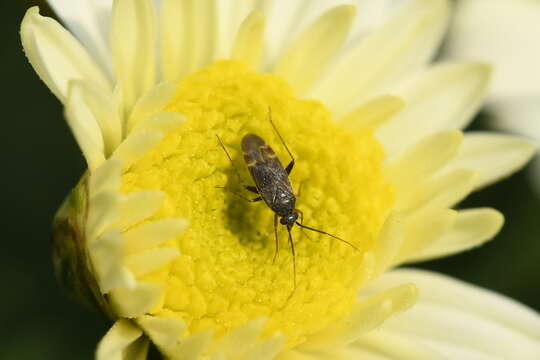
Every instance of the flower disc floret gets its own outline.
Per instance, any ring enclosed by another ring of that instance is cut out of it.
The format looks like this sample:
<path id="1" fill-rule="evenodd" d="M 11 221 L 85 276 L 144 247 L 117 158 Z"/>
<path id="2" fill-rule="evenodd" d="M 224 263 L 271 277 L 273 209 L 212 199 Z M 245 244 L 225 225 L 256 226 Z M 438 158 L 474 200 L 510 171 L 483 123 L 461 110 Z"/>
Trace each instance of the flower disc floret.
<path id="1" fill-rule="evenodd" d="M 394 198 L 392 187 L 385 181 L 381 167 L 384 152 L 369 128 L 351 131 L 332 121 L 332 115 L 320 102 L 296 98 L 287 84 L 277 76 L 252 72 L 239 62 L 220 61 L 182 80 L 166 111 L 182 113 L 188 121 L 170 134 L 148 154 L 137 161 L 122 177 L 122 193 L 154 189 L 166 193 L 164 203 L 150 221 L 173 217 L 190 219 L 189 230 L 161 246 L 177 248 L 180 254 L 172 263 L 139 277 L 140 281 L 163 285 L 161 300 L 151 311 L 152 315 L 179 318 L 187 325 L 189 334 L 212 328 L 217 336 L 258 317 L 268 318 L 263 334 L 283 333 L 289 346 L 300 343 L 308 335 L 345 316 L 357 301 L 357 290 L 367 277 L 366 254 L 374 245 Z M 244 184 L 253 185 L 240 151 L 241 138 L 249 133 L 257 134 L 270 145 L 285 166 L 290 159 L 269 121 L 270 111 L 273 120 L 297 160 L 290 177 L 295 191 L 303 184 L 296 206 L 304 212 L 305 224 L 334 234 L 354 244 L 358 250 L 338 240 L 294 227 L 292 233 L 296 254 L 296 289 L 293 293 L 293 260 L 285 228 L 279 225 L 279 251 L 273 263 L 275 248 L 272 211 L 262 203 L 248 203 L 235 193 L 251 198 L 257 196 L 242 189 Z M 216 134 L 222 139 L 233 160 L 234 168 L 220 146 Z"/>

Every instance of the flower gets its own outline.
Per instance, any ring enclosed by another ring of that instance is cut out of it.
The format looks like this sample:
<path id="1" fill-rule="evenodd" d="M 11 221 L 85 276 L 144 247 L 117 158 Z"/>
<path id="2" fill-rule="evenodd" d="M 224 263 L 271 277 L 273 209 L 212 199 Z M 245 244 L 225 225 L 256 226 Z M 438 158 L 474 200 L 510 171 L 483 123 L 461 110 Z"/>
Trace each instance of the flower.
<path id="1" fill-rule="evenodd" d="M 540 128 L 539 124 L 540 108 L 540 46 L 537 40 L 540 35 L 540 3 L 526 0 L 499 0 L 493 1 L 475 0 L 473 1 L 459 1 L 456 6 L 455 13 L 447 42 L 443 52 L 445 58 L 455 61 L 482 61 L 494 65 L 494 80 L 488 98 L 486 109 L 490 117 L 490 124 L 499 129 L 516 133 L 529 137 L 537 143 L 540 143 Z M 540 161 L 534 161 L 533 172 L 533 184 L 540 192 Z"/>
<path id="2" fill-rule="evenodd" d="M 83 12 L 72 2 L 51 1 L 78 40 L 53 20 L 39 16 L 37 7 L 29 9 L 20 29 L 25 53 L 38 74 L 65 106 L 65 115 L 87 161 L 88 170 L 55 217 L 55 264 L 60 278 L 80 300 L 98 308 L 115 323 L 97 347 L 97 359 L 145 359 L 151 341 L 167 359 L 228 358 L 283 359 L 385 356 L 389 358 L 470 358 L 482 354 L 533 358 L 539 350 L 540 317 L 521 305 L 437 274 L 411 270 L 388 270 L 401 264 L 448 255 L 477 246 L 493 237 L 502 226 L 503 216 L 494 209 L 451 209 L 474 189 L 487 185 L 519 169 L 532 156 L 535 146 L 519 138 L 488 133 L 462 134 L 461 130 L 480 107 L 487 88 L 490 68 L 480 64 L 427 64 L 444 34 L 449 5 L 443 0 L 415 0 L 396 11 L 387 23 L 368 31 L 355 21 L 355 7 L 349 4 L 274 1 L 261 8 L 250 3 L 163 0 L 157 13 L 151 0 L 89 3 Z M 304 211 L 306 223 L 348 240 L 354 247 L 334 239 L 293 231 L 293 243 L 281 236 L 275 261 L 271 211 L 263 205 L 250 207 L 229 190 L 237 191 L 248 176 L 238 146 L 244 134 L 252 132 L 267 140 L 282 161 L 288 156 L 269 120 L 269 114 L 297 160 L 290 177 L 294 185 L 304 184 L 297 205 Z M 223 140 L 233 165 L 221 149 L 216 134 Z"/>

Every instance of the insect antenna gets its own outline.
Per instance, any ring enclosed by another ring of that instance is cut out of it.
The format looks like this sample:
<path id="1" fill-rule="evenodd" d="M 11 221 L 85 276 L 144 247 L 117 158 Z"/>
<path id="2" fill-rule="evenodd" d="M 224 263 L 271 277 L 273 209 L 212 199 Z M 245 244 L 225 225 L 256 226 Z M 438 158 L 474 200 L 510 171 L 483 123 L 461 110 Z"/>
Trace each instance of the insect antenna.
<path id="1" fill-rule="evenodd" d="M 296 225 L 300 226 L 300 227 L 323 234 L 324 234 L 345 243 L 356 250 L 359 251 L 359 249 L 355 246 L 349 242 L 343 239 L 331 234 L 324 231 L 313 228 L 302 224 L 298 222 L 296 222 Z"/>
<path id="2" fill-rule="evenodd" d="M 272 120 L 272 116 L 271 107 L 269 107 L 269 121 L 272 126 L 274 130 L 278 136 L 281 142 L 290 156 L 293 162 L 295 160 L 291 152 L 287 146 L 279 131 L 278 132 L 277 128 Z"/>

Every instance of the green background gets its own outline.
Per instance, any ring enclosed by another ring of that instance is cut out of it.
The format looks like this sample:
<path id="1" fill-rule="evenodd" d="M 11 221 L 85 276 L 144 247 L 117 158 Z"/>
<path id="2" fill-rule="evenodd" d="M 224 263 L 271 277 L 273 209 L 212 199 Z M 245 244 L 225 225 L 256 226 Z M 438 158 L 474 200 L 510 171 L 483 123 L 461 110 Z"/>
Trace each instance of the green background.
<path id="1" fill-rule="evenodd" d="M 50 222 L 57 208 L 84 171 L 85 164 L 81 154 L 64 121 L 60 104 L 39 79 L 24 57 L 19 38 L 19 25 L 27 7 L 36 2 L 3 0 L 0 3 L 1 54 L 0 78 L 2 82 L 1 111 L 1 145 L 2 169 L 0 179 L 3 191 L 2 204 L 2 233 L 0 259 L 1 302 L 0 313 L 0 359 L 92 359 L 96 343 L 110 326 L 101 317 L 72 302 L 56 284 L 50 258 Z M 439 271 L 512 297 L 535 309 L 540 310 L 539 274 L 540 270 L 540 199 L 533 192 L 525 172 L 521 172 L 499 183 L 472 195 L 461 207 L 492 206 L 506 215 L 506 225 L 496 238 L 482 247 L 453 257 L 421 264 L 420 267 Z M 472 125 L 476 128 L 486 128 L 488 121 L 481 116 Z M 43 8 L 42 13 L 51 15 Z"/>

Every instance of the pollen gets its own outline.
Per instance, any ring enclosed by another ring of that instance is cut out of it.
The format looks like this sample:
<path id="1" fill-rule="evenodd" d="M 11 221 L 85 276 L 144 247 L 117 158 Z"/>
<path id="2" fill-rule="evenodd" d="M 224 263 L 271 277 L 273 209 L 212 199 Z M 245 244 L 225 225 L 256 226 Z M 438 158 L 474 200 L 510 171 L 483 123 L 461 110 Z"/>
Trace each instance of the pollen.
<path id="1" fill-rule="evenodd" d="M 189 334 L 208 329 L 217 337 L 253 319 L 263 317 L 267 319 L 264 335 L 283 333 L 288 347 L 302 343 L 305 337 L 346 316 L 357 301 L 357 295 L 368 270 L 365 254 L 374 244 L 394 199 L 394 189 L 385 181 L 382 170 L 383 150 L 370 128 L 351 131 L 333 120 L 331 113 L 320 102 L 296 97 L 287 83 L 275 75 L 256 73 L 236 61 L 219 61 L 183 79 L 178 85 L 176 94 L 165 110 L 183 114 L 187 120 L 180 128 L 163 139 L 155 149 L 132 165 L 122 178 L 122 192 L 127 193 L 140 190 L 159 189 L 166 194 L 162 207 L 150 221 L 173 217 L 190 219 L 190 228 L 180 236 L 164 245 L 176 247 L 180 254 L 172 263 L 141 277 L 141 281 L 162 285 L 162 297 L 150 312 L 155 315 L 183 319 Z M 292 233 L 296 255 L 296 288 L 293 292 L 293 258 L 285 227 L 278 225 L 279 249 L 274 262 L 275 245 L 273 221 L 274 213 L 262 202 L 247 202 L 244 198 L 258 197 L 244 189 L 244 185 L 254 185 L 240 151 L 241 139 L 248 133 L 256 134 L 272 147 L 284 166 L 291 160 L 269 121 L 270 109 L 273 121 L 297 161 L 289 179 L 296 193 L 302 184 L 296 205 L 304 214 L 304 224 L 331 233 L 355 245 L 357 249 L 330 237 L 293 226 Z M 220 146 L 216 136 L 221 138 L 232 158 L 234 167 Z"/>

